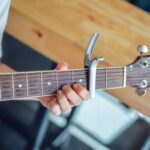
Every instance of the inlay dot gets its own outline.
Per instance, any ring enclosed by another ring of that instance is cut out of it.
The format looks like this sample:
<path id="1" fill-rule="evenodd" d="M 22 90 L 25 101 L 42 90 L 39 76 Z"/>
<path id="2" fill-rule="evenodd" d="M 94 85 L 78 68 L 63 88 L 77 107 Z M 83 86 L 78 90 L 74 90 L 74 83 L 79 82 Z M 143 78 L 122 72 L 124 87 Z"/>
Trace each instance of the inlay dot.
<path id="1" fill-rule="evenodd" d="M 21 88 L 22 86 L 22 84 L 19 84 L 18 87 Z"/>
<path id="2" fill-rule="evenodd" d="M 81 79 L 79 79 L 79 83 L 82 83 L 84 81 Z"/>
<path id="3" fill-rule="evenodd" d="M 47 85 L 50 86 L 51 84 L 51 82 L 48 82 Z"/>

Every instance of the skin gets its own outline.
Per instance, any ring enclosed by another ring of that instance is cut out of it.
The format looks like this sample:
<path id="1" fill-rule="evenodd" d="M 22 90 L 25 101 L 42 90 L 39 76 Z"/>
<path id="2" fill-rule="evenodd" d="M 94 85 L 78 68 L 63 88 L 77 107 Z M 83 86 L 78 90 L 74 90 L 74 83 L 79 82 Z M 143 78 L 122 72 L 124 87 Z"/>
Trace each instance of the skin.
<path id="1" fill-rule="evenodd" d="M 65 85 L 64 85 L 61 90 L 57 91 L 57 92 L 56 96 L 46 97 L 40 99 L 41 104 L 49 110 L 54 114 L 56 115 L 60 115 L 62 112 L 66 113 L 71 111 L 72 107 L 80 105 L 81 102 L 90 98 L 89 92 L 82 86 L 78 83 L 76 83 L 71 86 Z M 68 64 L 64 62 L 63 63 L 59 63 L 56 68 L 56 70 L 64 70 L 62 71 L 68 70 Z"/>

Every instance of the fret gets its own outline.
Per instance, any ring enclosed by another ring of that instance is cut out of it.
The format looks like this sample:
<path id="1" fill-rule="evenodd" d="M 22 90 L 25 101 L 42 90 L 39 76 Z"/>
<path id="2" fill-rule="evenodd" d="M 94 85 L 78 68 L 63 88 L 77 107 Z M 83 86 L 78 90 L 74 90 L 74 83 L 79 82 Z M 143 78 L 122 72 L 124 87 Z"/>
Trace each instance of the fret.
<path id="1" fill-rule="evenodd" d="M 79 83 L 83 86 L 87 88 L 88 80 L 88 74 L 89 74 L 88 70 L 76 70 L 73 72 L 74 76 L 74 83 Z"/>
<path id="2" fill-rule="evenodd" d="M 13 90 L 12 86 L 13 88 L 12 83 L 12 74 L 2 74 L 1 76 L 0 74 L 1 88 L 1 100 L 9 99 L 13 99 Z"/>
<path id="3" fill-rule="evenodd" d="M 124 79 L 123 68 L 108 68 L 107 71 L 107 89 L 118 88 L 123 87 L 123 83 L 122 85 Z"/>
<path id="4" fill-rule="evenodd" d="M 43 82 L 43 95 L 50 95 L 55 93 L 57 89 L 57 87 L 56 74 L 53 70 L 53 72 L 43 72 L 42 74 L 43 80 L 42 78 Z"/>
<path id="5" fill-rule="evenodd" d="M 27 91 L 26 75 L 26 73 L 15 73 L 17 74 L 13 74 L 13 78 L 14 90 L 14 98 L 20 98 L 27 97 L 28 96 Z"/>
<path id="6" fill-rule="evenodd" d="M 106 88 L 106 80 L 105 69 L 97 69 L 96 74 L 96 89 L 102 89 L 102 90 Z"/>
<path id="7" fill-rule="evenodd" d="M 33 73 L 35 72 L 31 73 L 29 71 L 28 76 L 28 85 L 29 97 L 37 96 L 41 96 L 42 94 L 41 82 L 40 73 L 39 72 L 37 73 L 38 72 Z"/>
<path id="8" fill-rule="evenodd" d="M 72 72 L 70 71 L 59 71 L 57 72 L 58 80 L 58 89 L 64 85 L 71 85 L 72 83 Z"/>

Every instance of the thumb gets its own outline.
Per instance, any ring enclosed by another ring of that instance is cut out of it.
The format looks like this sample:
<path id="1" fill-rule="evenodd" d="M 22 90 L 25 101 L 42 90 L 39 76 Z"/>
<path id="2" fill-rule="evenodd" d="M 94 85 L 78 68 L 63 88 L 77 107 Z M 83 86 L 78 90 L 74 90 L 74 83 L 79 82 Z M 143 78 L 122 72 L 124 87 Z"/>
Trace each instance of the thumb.
<path id="1" fill-rule="evenodd" d="M 65 62 L 60 62 L 62 63 L 58 63 L 56 67 L 56 70 L 65 70 L 63 71 L 68 70 L 68 64 Z"/>

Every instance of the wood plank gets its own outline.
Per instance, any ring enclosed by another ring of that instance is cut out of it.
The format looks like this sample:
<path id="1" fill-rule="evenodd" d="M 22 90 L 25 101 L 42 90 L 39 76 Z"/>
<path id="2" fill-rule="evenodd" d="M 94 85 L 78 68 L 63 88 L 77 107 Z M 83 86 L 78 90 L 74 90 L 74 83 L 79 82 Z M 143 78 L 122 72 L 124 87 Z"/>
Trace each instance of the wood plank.
<path id="1" fill-rule="evenodd" d="M 50 0 L 12 0 L 11 11 L 6 31 L 10 34 L 28 45 L 47 57 L 57 62 L 62 61 L 67 61 L 72 68 L 78 68 L 83 66 L 83 60 L 86 46 L 90 36 L 94 32 L 98 32 L 101 34 L 101 38 L 98 42 L 95 49 L 94 56 L 103 56 L 106 60 L 102 64 L 102 66 L 123 66 L 132 62 L 137 56 L 136 47 L 142 43 L 147 44 L 150 48 L 150 15 L 142 10 L 139 9 L 125 1 L 119 0 L 81 0 L 71 1 L 64 0 L 58 1 L 54 0 L 48 1 Z M 108 91 L 108 92 L 130 106 L 135 108 L 145 114 L 150 116 L 150 104 L 149 102 L 150 92 L 144 97 L 137 97 L 133 89 L 120 89 Z"/>

